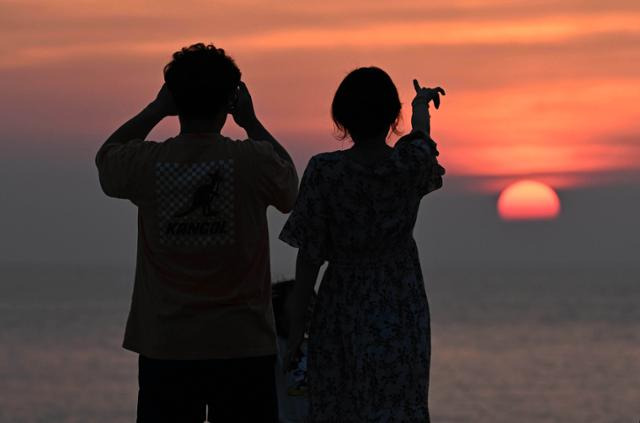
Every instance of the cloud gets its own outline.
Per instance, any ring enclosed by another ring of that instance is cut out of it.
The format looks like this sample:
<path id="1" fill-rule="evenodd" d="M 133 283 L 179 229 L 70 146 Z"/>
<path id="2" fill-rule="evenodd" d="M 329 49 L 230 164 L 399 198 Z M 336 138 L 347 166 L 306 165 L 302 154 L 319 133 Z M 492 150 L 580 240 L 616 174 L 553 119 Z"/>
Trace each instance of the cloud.
<path id="1" fill-rule="evenodd" d="M 596 2 L 567 1 L 561 6 L 546 1 L 538 2 L 533 6 L 500 1 L 484 2 L 457 1 L 428 3 L 416 1 L 401 1 L 390 7 L 385 3 L 357 1 L 344 2 L 334 1 L 323 2 L 322 8 L 302 2 L 220 2 L 214 7 L 211 3 L 193 0 L 186 2 L 159 2 L 153 7 L 142 1 L 131 1 L 126 10 L 113 3 L 93 0 L 80 3 L 71 1 L 8 3 L 4 11 L 6 15 L 0 47 L 6 54 L 0 56 L 0 68 L 38 65 L 76 57 L 89 57 L 93 54 L 132 54 L 153 55 L 164 54 L 196 40 L 210 40 L 236 51 L 257 53 L 276 50 L 361 49 L 365 48 L 398 49 L 419 46 L 554 45 L 586 37 L 603 36 L 610 34 L 640 34 L 640 6 L 620 0 L 604 8 Z"/>
<path id="2" fill-rule="evenodd" d="M 259 115 L 304 157 L 324 149 L 340 149 L 331 136 L 330 100 L 340 79 L 353 67 L 375 64 L 386 69 L 397 83 L 404 105 L 411 103 L 411 78 L 447 87 L 448 94 L 441 109 L 433 114 L 434 137 L 442 144 L 443 160 L 452 175 L 480 175 L 503 178 L 518 175 L 568 174 L 636 169 L 639 158 L 636 141 L 619 139 L 617 134 L 635 134 L 638 130 L 637 100 L 640 96 L 640 3 L 624 0 L 608 3 L 584 0 L 522 2 L 453 0 L 448 2 L 397 1 L 392 7 L 382 2 L 329 0 L 319 5 L 304 2 L 222 1 L 153 2 L 131 1 L 125 9 L 109 1 L 26 1 L 3 2 L 3 35 L 0 39 L 0 71 L 4 100 L 1 105 L 5 146 L 10 139 L 25 139 L 23 144 L 47 148 L 71 148 L 83 138 L 106 132 L 149 100 L 162 81 L 161 69 L 175 49 L 199 40 L 212 41 L 228 50 L 237 60 L 254 94 Z M 405 131 L 410 119 L 405 109 Z"/>

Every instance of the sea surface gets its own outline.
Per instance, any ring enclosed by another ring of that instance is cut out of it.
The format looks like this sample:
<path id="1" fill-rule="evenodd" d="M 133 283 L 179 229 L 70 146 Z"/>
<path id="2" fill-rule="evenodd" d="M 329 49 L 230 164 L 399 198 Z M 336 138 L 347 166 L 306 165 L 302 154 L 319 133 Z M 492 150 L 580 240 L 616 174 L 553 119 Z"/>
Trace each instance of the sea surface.
<path id="1" fill-rule="evenodd" d="M 431 309 L 432 345 L 430 407 L 433 423 L 535 423 L 539 422 L 584 423 L 638 423 L 640 419 L 640 272 L 636 269 L 609 267 L 569 268 L 532 266 L 517 268 L 450 267 L 439 269 L 425 269 L 426 287 Z M 37 265 L 14 265 L 0 266 L 0 422 L 135 422 L 137 386 L 136 355 L 120 348 L 131 292 L 133 271 L 130 267 Z"/>

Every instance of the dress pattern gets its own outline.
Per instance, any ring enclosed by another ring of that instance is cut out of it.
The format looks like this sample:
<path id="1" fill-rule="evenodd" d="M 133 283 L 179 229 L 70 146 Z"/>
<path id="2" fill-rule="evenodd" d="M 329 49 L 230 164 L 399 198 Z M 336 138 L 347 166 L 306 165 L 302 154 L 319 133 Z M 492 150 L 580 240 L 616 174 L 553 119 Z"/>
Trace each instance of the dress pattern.
<path id="1" fill-rule="evenodd" d="M 310 422 L 364 422 L 429 422 L 428 396 L 431 347 L 429 306 L 415 243 L 412 234 L 421 197 L 441 187 L 444 169 L 437 163 L 435 145 L 425 134 L 417 132 L 401 138 L 387 159 L 370 166 L 355 162 L 342 151 L 319 154 L 311 159 L 304 173 L 297 202 L 280 235 L 280 239 L 305 251 L 307 256 L 319 262 L 328 261 L 316 301 L 309 331 L 308 368 Z"/>

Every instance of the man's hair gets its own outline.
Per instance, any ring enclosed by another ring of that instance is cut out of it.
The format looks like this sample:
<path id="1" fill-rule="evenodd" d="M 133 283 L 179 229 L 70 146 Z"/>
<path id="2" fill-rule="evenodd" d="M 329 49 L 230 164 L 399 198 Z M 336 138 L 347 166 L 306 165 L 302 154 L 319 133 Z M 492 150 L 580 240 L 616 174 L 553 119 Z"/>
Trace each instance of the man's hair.
<path id="1" fill-rule="evenodd" d="M 391 128 L 395 133 L 400 114 L 401 106 L 397 89 L 393 82 L 387 73 L 378 67 L 362 67 L 354 70 L 346 76 L 337 89 L 332 104 L 332 117 L 340 138 L 350 137 L 354 143 L 365 141 L 369 138 L 383 134 L 387 135 Z"/>
<path id="2" fill-rule="evenodd" d="M 236 90 L 241 78 L 241 72 L 231 57 L 227 56 L 224 50 L 217 48 L 211 44 L 197 43 L 173 53 L 173 60 L 164 67 L 164 79 L 173 97 L 179 116 L 189 118 L 210 118 L 226 109 Z"/>

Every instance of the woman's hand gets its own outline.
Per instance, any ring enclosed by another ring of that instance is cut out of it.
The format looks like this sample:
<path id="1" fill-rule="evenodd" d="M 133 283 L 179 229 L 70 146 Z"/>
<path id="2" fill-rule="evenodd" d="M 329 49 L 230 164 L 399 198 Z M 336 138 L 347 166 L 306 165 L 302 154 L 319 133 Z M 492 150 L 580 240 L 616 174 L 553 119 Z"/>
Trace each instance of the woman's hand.
<path id="1" fill-rule="evenodd" d="M 309 306 L 314 291 L 314 287 L 322 262 L 310 258 L 303 248 L 298 251 L 296 262 L 296 274 L 293 292 L 290 294 L 285 303 L 285 315 L 289 325 L 289 338 L 287 344 L 287 350 L 283 361 L 283 368 L 287 371 L 295 367 L 306 329 Z"/>
<path id="2" fill-rule="evenodd" d="M 437 110 L 440 104 L 440 94 L 445 95 L 445 91 L 441 87 L 429 88 L 421 87 L 417 80 L 413 79 L 413 85 L 416 92 L 416 95 L 412 102 L 412 113 L 411 122 L 413 131 L 420 131 L 430 135 L 430 117 L 428 109 L 428 103 L 432 100 Z"/>
<path id="3" fill-rule="evenodd" d="M 445 91 L 440 87 L 433 88 L 421 87 L 416 78 L 413 81 L 414 88 L 416 92 L 416 95 L 412 103 L 415 102 L 426 101 L 427 105 L 431 100 L 437 110 L 440 105 L 440 94 L 446 95 Z"/>
<path id="4" fill-rule="evenodd" d="M 300 353 L 301 353 L 301 346 L 304 339 L 304 335 L 305 329 L 302 323 L 299 328 L 290 326 L 290 330 L 289 337 L 287 341 L 286 351 L 283 360 L 283 368 L 285 372 L 290 371 L 296 368 Z"/>
<path id="5" fill-rule="evenodd" d="M 299 310 L 292 297 L 290 297 L 285 304 L 285 314 L 289 329 L 289 337 L 288 337 L 286 350 L 283 361 L 283 370 L 288 371 L 294 369 L 296 366 L 301 345 L 304 339 L 304 335 L 306 327 L 305 322 L 305 311 Z"/>

